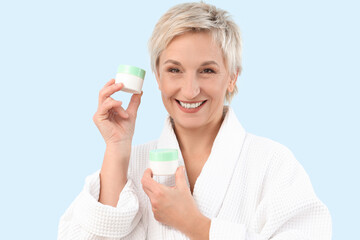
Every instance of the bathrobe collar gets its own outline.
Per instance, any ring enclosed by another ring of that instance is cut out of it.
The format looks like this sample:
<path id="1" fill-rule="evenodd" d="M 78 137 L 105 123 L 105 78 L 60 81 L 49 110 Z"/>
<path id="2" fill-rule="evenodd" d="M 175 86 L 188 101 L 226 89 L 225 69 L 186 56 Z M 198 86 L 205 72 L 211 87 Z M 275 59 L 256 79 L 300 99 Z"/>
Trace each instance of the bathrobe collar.
<path id="1" fill-rule="evenodd" d="M 246 133 L 234 113 L 230 107 L 225 106 L 228 110 L 217 135 L 214 141 L 210 155 L 208 159 L 204 165 L 200 174 L 196 181 L 193 192 L 193 197 L 196 202 L 199 209 L 204 215 L 210 218 L 217 216 L 225 196 L 233 174 L 236 164 L 238 163 Z M 169 148 L 178 149 L 179 153 L 179 165 L 185 165 L 179 146 L 178 142 L 171 123 L 170 117 L 168 116 L 165 122 L 164 128 L 158 142 L 157 148 Z M 186 178 L 188 185 L 189 186 L 188 178 Z M 161 178 L 156 179 L 161 182 Z M 164 177 L 162 180 L 166 181 Z"/>

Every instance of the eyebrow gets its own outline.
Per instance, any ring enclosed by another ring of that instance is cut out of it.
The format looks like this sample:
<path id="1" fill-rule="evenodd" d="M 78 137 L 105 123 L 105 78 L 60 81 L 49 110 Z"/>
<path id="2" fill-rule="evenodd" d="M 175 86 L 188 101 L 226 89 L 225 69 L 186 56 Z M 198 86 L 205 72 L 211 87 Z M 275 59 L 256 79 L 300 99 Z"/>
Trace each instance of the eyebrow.
<path id="1" fill-rule="evenodd" d="M 170 60 L 166 60 L 164 63 L 164 64 L 169 63 L 170 63 L 181 66 L 181 63 L 175 60 L 169 59 Z M 200 65 L 203 66 L 214 64 L 218 66 L 220 65 L 215 61 L 205 61 L 207 62 L 204 62 Z"/>
<path id="2" fill-rule="evenodd" d="M 214 64 L 218 66 L 220 65 L 215 61 L 207 61 L 201 64 L 201 66 L 204 66 Z"/>
<path id="3" fill-rule="evenodd" d="M 181 66 L 181 63 L 177 61 L 170 59 L 168 61 L 167 59 L 164 63 L 164 64 L 169 63 L 173 63 L 173 64 Z"/>

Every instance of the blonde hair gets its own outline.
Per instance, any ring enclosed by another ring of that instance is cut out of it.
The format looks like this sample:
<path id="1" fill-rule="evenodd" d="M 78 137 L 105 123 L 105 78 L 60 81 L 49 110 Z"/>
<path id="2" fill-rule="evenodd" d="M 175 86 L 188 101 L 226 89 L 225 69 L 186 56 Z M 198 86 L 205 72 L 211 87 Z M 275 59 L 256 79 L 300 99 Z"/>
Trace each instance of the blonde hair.
<path id="1" fill-rule="evenodd" d="M 209 31 L 215 41 L 221 48 L 224 56 L 228 72 L 233 76 L 233 74 L 241 74 L 242 67 L 241 64 L 241 49 L 242 45 L 241 40 L 240 31 L 236 23 L 232 20 L 227 11 L 215 7 L 215 6 L 201 2 L 197 2 L 193 3 L 187 3 L 179 4 L 169 9 L 159 20 L 156 24 L 148 44 L 152 71 L 157 75 L 157 70 L 159 58 L 162 52 L 175 37 L 188 32 Z M 235 85 L 234 89 L 231 93 L 227 91 L 225 97 L 226 101 L 230 103 L 232 98 L 237 92 L 237 86 Z"/>

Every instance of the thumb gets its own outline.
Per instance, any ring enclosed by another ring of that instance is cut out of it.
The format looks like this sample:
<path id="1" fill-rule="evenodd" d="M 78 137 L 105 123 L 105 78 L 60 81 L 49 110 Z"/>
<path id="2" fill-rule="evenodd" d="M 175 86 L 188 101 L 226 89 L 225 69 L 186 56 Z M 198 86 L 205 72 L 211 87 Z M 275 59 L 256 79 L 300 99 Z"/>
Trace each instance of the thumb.
<path id="1" fill-rule="evenodd" d="M 178 167 L 176 172 L 175 175 L 175 181 L 176 187 L 181 188 L 179 189 L 188 188 L 186 180 L 185 169 L 185 167 L 183 166 L 179 166 L 181 167 Z"/>
<path id="2" fill-rule="evenodd" d="M 130 102 L 126 111 L 130 114 L 134 115 L 136 116 L 138 108 L 141 102 L 141 98 L 143 94 L 143 92 L 140 93 L 142 94 L 133 94 L 131 98 Z"/>

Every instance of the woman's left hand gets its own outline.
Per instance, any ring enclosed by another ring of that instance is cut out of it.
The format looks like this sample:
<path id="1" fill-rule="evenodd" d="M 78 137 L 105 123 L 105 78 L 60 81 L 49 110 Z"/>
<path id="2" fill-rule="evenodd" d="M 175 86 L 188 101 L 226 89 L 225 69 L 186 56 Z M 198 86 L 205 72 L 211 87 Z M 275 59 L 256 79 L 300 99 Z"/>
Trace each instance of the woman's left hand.
<path id="1" fill-rule="evenodd" d="M 150 168 L 146 169 L 141 181 L 144 191 L 148 196 L 152 205 L 152 210 L 156 220 L 162 223 L 173 227 L 184 233 L 189 237 L 194 239 L 197 238 L 201 239 L 200 235 L 208 235 L 208 231 L 210 227 L 210 220 L 203 215 L 201 213 L 197 207 L 186 181 L 185 170 L 183 165 L 176 170 L 175 180 L 176 184 L 174 187 L 168 187 L 157 182 L 152 177 L 152 172 Z"/>

